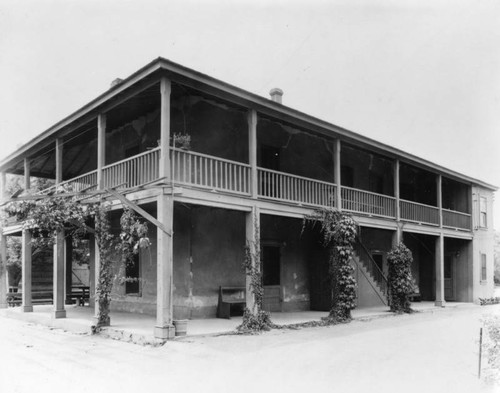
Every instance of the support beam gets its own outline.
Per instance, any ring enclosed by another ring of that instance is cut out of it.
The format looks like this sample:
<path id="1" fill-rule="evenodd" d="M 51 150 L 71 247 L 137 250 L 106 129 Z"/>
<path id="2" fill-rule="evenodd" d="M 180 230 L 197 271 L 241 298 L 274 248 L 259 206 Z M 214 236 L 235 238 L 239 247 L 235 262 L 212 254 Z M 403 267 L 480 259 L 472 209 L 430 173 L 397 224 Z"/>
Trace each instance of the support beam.
<path id="1" fill-rule="evenodd" d="M 93 305 L 92 301 L 95 299 L 96 271 L 96 242 L 94 234 L 89 234 L 89 244 L 88 242 L 89 248 L 89 307 Z"/>
<path id="2" fill-rule="evenodd" d="M 72 275 L 73 271 L 72 266 L 73 262 L 72 255 L 73 251 L 73 247 L 72 236 L 68 236 L 65 240 L 65 304 L 68 305 L 74 304 L 71 297 L 72 293 Z"/>
<path id="3" fill-rule="evenodd" d="M 442 233 L 436 238 L 435 259 L 435 282 L 436 286 L 435 305 L 438 307 L 445 307 L 444 290 L 444 237 Z"/>
<path id="4" fill-rule="evenodd" d="M 105 166 L 106 138 L 106 115 L 101 113 L 97 118 L 97 126 L 98 130 L 97 135 L 97 189 L 104 189 L 103 167 Z"/>
<path id="5" fill-rule="evenodd" d="M 258 198 L 258 181 L 257 158 L 257 122 L 258 120 L 257 113 L 254 109 L 250 109 L 248 113 L 248 127 L 249 149 L 249 161 L 251 174 L 250 177 L 251 181 L 250 186 L 250 191 L 252 198 Z"/>
<path id="6" fill-rule="evenodd" d="M 4 172 L 0 172 L 0 203 L 3 203 L 3 201 L 7 200 L 6 180 L 6 173 Z"/>
<path id="7" fill-rule="evenodd" d="M 97 325 L 99 320 L 100 307 L 99 300 L 96 294 L 97 292 L 97 287 L 100 280 L 101 261 L 97 239 L 94 236 L 94 246 L 89 248 L 94 251 L 94 283 L 95 287 L 94 294 L 94 318 L 93 316 L 94 325 Z M 108 320 L 100 324 L 102 326 L 110 326 L 110 319 L 108 315 Z"/>
<path id="8" fill-rule="evenodd" d="M 143 209 L 129 200 L 124 196 L 117 192 L 111 189 L 106 188 L 106 191 L 121 201 L 122 203 L 136 212 L 152 223 L 156 226 L 168 236 L 171 237 L 171 230 L 168 229 L 168 226 L 164 225 L 162 222 L 155 218 Z M 161 197 L 162 195 L 158 196 Z"/>
<path id="9" fill-rule="evenodd" d="M 260 250 L 260 212 L 258 207 L 254 206 L 251 212 L 246 213 L 246 241 L 249 248 L 252 255 L 258 255 L 257 250 Z M 256 301 L 255 297 L 251 288 L 251 278 L 246 274 L 246 306 L 252 313 L 256 313 Z M 260 269 L 260 261 L 252 260 L 252 266 L 254 267 L 257 262 Z"/>
<path id="10" fill-rule="evenodd" d="M 5 296 L 8 291 L 7 286 L 8 275 L 7 268 L 7 236 L 1 233 L 0 238 L 0 308 L 6 308 L 7 306 L 6 296 Z"/>
<path id="11" fill-rule="evenodd" d="M 56 185 L 62 182 L 63 180 L 63 140 L 59 137 L 56 141 L 55 155 L 56 165 L 55 169 L 56 171 Z"/>
<path id="12" fill-rule="evenodd" d="M 30 160 L 27 158 L 25 158 L 24 161 L 24 189 L 27 193 L 31 189 L 30 178 Z"/>
<path id="13" fill-rule="evenodd" d="M 396 159 L 394 163 L 394 193 L 396 205 L 396 222 L 400 222 L 401 218 L 400 205 L 400 163 L 399 159 Z"/>
<path id="14" fill-rule="evenodd" d="M 169 185 L 171 181 L 170 154 L 170 106 L 171 82 L 166 78 L 162 78 L 160 85 L 160 93 L 161 97 L 160 110 L 160 146 L 161 148 L 160 157 L 159 178 L 165 178 Z"/>
<path id="15" fill-rule="evenodd" d="M 58 230 L 55 237 L 53 256 L 53 306 L 54 304 L 53 315 L 54 318 L 66 318 L 66 311 L 64 307 L 65 289 L 64 291 L 65 267 L 65 245 L 64 230 Z"/>
<path id="16" fill-rule="evenodd" d="M 437 177 L 437 206 L 439 210 L 439 225 L 441 229 L 443 226 L 443 220 L 442 201 L 442 175 L 438 174 Z"/>
<path id="17" fill-rule="evenodd" d="M 22 309 L 23 312 L 33 312 L 32 299 L 32 260 L 31 237 L 31 232 L 25 228 L 22 232 L 22 244 L 21 248 L 22 258 Z"/>
<path id="18" fill-rule="evenodd" d="M 154 330 L 154 336 L 159 339 L 165 340 L 175 338 L 175 330 L 173 324 L 173 256 L 172 237 L 167 235 L 165 230 L 157 230 L 157 299 L 156 322 Z M 158 220 L 162 222 L 168 232 L 172 233 L 173 223 L 173 195 L 158 195 L 157 204 L 157 214 Z"/>
<path id="19" fill-rule="evenodd" d="M 342 210 L 341 182 L 341 156 L 340 158 L 341 150 L 341 144 L 340 139 L 336 139 L 334 143 L 334 181 L 336 185 L 335 194 L 335 206 L 339 211 Z"/>

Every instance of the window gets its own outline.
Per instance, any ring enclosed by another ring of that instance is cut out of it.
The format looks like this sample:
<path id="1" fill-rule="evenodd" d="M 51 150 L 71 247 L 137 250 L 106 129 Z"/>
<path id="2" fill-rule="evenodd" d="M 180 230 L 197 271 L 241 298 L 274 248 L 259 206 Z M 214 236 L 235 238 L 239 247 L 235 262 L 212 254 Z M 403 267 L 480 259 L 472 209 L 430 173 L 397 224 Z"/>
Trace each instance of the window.
<path id="1" fill-rule="evenodd" d="M 133 261 L 127 263 L 126 268 L 126 273 L 125 294 L 135 294 L 139 295 L 140 267 L 140 261 L 139 254 L 134 254 Z"/>
<path id="2" fill-rule="evenodd" d="M 480 197 L 480 209 L 479 226 L 483 228 L 486 228 L 487 226 L 487 199 L 484 197 Z"/>
<path id="3" fill-rule="evenodd" d="M 487 263 L 486 254 L 481 254 L 481 281 L 486 281 L 487 279 Z"/>

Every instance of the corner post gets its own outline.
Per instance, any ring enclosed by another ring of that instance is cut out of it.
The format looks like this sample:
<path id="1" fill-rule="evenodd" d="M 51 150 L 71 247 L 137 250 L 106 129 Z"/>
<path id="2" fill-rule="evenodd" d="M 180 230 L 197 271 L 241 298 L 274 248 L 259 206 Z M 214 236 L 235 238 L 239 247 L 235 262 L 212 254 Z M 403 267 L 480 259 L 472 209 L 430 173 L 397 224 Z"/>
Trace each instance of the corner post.
<path id="1" fill-rule="evenodd" d="M 0 202 L 2 202 L 7 198 L 6 185 L 6 173 L 4 172 L 0 172 Z"/>
<path id="2" fill-rule="evenodd" d="M 258 207 L 253 206 L 251 212 L 246 213 L 246 240 L 251 256 L 256 255 L 257 251 L 260 247 L 260 212 Z M 246 273 L 246 306 L 252 313 L 256 313 L 256 300 L 251 287 L 251 277 Z M 252 256 L 251 264 L 252 262 L 252 267 L 255 267 L 256 262 L 260 264 L 260 261 L 256 261 Z"/>
<path id="3" fill-rule="evenodd" d="M 171 339 L 175 337 L 175 329 L 173 325 L 173 256 L 172 237 L 157 227 L 157 296 L 156 323 L 154 329 L 154 337 L 163 340 Z M 170 183 L 170 107 L 171 82 L 166 78 L 162 78 L 160 83 L 161 103 L 161 112 L 160 129 L 161 137 L 160 144 L 161 148 L 160 159 L 160 178 L 164 178 Z M 169 233 L 173 235 L 173 211 L 174 203 L 172 194 L 165 194 L 163 191 L 157 198 L 157 218 L 164 226 Z"/>
<path id="4" fill-rule="evenodd" d="M 29 192 L 30 188 L 31 188 L 30 177 L 30 160 L 27 158 L 25 158 L 24 161 L 24 188 L 25 192 Z"/>
<path id="5" fill-rule="evenodd" d="M 445 307 L 444 290 L 444 236 L 441 232 L 436 239 L 435 258 L 435 275 L 436 277 L 435 282 L 436 286 L 435 303 L 437 307 Z"/>
<path id="6" fill-rule="evenodd" d="M 89 307 L 96 303 L 91 303 L 95 300 L 96 278 L 96 242 L 94 234 L 89 234 Z"/>
<path id="7" fill-rule="evenodd" d="M 65 269 L 65 235 L 64 230 L 57 230 L 55 238 L 53 257 L 54 257 L 53 264 L 53 282 L 54 286 L 53 293 L 53 303 L 54 307 L 53 312 L 53 318 L 66 318 L 66 311 L 64 307 L 65 289 L 64 291 Z"/>
<path id="8" fill-rule="evenodd" d="M 250 179 L 250 193 L 253 199 L 258 197 L 258 180 L 257 157 L 257 122 L 258 120 L 257 113 L 254 109 L 250 109 L 248 113 L 248 126 L 249 148 Z"/>
<path id="9" fill-rule="evenodd" d="M 7 287 L 7 279 L 8 275 L 7 270 L 7 237 L 2 233 L 0 236 L 0 308 L 7 308 L 6 294 L 8 290 Z"/>
<path id="10" fill-rule="evenodd" d="M 73 247 L 72 237 L 68 236 L 65 240 L 65 305 L 69 305 L 73 304 L 72 297 L 72 287 L 73 261 L 72 257 Z"/>
<path id="11" fill-rule="evenodd" d="M 334 143 L 334 181 L 336 185 L 335 192 L 335 206 L 340 212 L 342 209 L 342 204 L 341 181 L 341 156 L 340 158 L 341 150 L 341 143 L 340 139 L 336 139 Z"/>
<path id="12" fill-rule="evenodd" d="M 104 188 L 105 184 L 104 185 L 103 168 L 105 165 L 106 138 L 106 115 L 101 113 L 97 116 L 97 127 L 98 131 L 97 140 L 97 188 L 100 190 Z"/>
<path id="13" fill-rule="evenodd" d="M 55 151 L 56 167 L 55 166 L 56 174 L 56 180 L 55 178 L 56 185 L 61 183 L 63 180 L 63 142 L 61 138 L 57 138 L 56 141 Z"/>
<path id="14" fill-rule="evenodd" d="M 22 245 L 21 249 L 22 257 L 22 309 L 23 312 L 33 312 L 32 299 L 32 260 L 31 237 L 31 233 L 28 229 L 23 229 L 22 234 Z"/>
<path id="15" fill-rule="evenodd" d="M 395 207 L 395 213 L 397 225 L 396 234 L 395 233 L 396 239 L 395 238 L 396 245 L 402 242 L 402 230 L 400 224 L 401 220 L 400 199 L 400 162 L 397 158 L 394 163 L 394 185 Z"/>
<path id="16" fill-rule="evenodd" d="M 442 175 L 438 174 L 437 177 L 437 206 L 439 210 L 439 227 L 442 228 L 443 226 L 443 220 L 442 201 Z"/>

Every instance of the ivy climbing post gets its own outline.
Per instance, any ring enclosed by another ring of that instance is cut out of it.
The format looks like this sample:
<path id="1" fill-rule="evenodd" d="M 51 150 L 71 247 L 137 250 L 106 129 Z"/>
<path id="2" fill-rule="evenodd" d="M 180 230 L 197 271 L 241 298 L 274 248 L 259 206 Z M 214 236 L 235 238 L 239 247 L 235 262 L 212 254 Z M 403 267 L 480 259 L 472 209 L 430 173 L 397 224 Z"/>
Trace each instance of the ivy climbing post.
<path id="1" fill-rule="evenodd" d="M 410 300 L 410 295 L 414 292 L 413 281 L 411 271 L 411 267 L 413 259 L 411 251 L 402 243 L 400 243 L 392 249 L 387 258 L 389 268 L 388 273 L 389 298 L 390 310 L 397 313 L 410 313 L 412 312 Z"/>

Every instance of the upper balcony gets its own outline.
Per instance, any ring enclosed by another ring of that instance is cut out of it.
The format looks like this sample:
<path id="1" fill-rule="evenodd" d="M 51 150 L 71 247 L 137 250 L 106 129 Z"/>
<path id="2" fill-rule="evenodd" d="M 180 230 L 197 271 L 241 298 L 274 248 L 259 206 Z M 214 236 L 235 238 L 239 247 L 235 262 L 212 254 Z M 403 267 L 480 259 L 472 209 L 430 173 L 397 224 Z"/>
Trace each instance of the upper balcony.
<path id="1" fill-rule="evenodd" d="M 335 207 L 355 214 L 471 232 L 471 186 L 414 165 L 367 143 L 360 144 L 294 117 L 274 115 L 263 107 L 257 110 L 178 83 L 171 83 L 167 92 L 158 81 L 118 102 L 104 111 L 75 123 L 51 144 L 45 141 L 10 168 L 11 173 L 26 174 L 28 189 L 30 175 L 56 179 L 57 188 L 65 187 L 74 191 L 83 191 L 106 187 L 133 189 L 161 179 L 174 186 L 221 192 L 243 197 L 242 204 L 257 199 L 309 207 Z M 179 133 L 189 134 L 192 142 L 189 149 L 174 148 L 172 136 Z M 161 149 L 169 149 L 167 166 L 162 160 Z"/>

